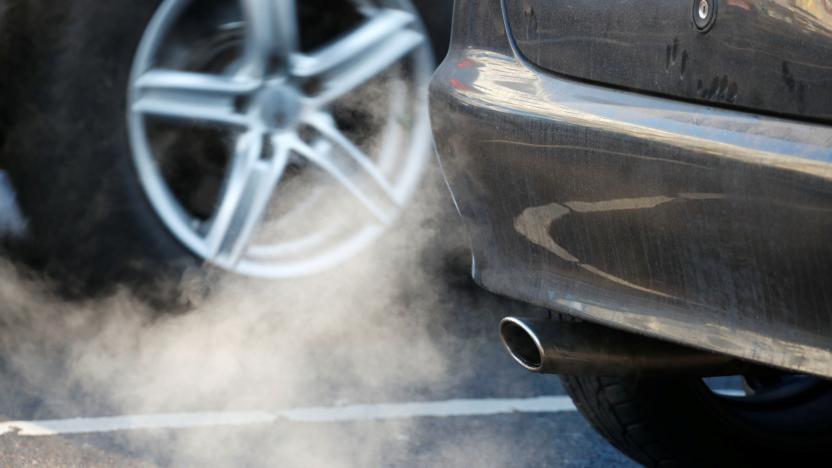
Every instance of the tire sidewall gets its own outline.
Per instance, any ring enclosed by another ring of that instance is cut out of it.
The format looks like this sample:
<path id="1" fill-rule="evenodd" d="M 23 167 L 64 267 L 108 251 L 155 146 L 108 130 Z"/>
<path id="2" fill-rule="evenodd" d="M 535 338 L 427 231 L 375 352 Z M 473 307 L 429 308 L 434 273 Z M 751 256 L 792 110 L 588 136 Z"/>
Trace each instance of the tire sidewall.
<path id="1" fill-rule="evenodd" d="M 672 378 L 563 376 L 564 383 L 582 413 L 611 443 L 634 459 L 649 466 L 667 464 L 675 466 L 769 466 L 787 463 L 799 466 L 816 466 L 832 454 L 832 427 L 819 427 L 814 423 L 812 433 L 794 431 L 806 414 L 832 421 L 832 408 L 829 404 L 830 390 L 826 389 L 801 401 L 797 400 L 785 405 L 754 409 L 748 405 L 736 405 L 735 401 L 714 394 L 701 379 L 690 377 Z"/>
<path id="2" fill-rule="evenodd" d="M 14 74 L 10 123 L 3 147 L 3 156 L 28 223 L 28 236 L 15 246 L 13 253 L 32 267 L 56 279 L 66 293 L 85 295 L 111 289 L 116 285 L 128 283 L 133 287 L 160 290 L 175 277 L 198 262 L 166 229 L 150 205 L 140 185 L 132 159 L 127 128 L 127 92 L 133 59 L 146 27 L 161 2 L 157 0 L 116 0 L 102 3 L 93 0 L 59 1 L 34 0 L 15 7 L 5 19 L 17 23 L 15 31 L 30 50 L 8 50 L 3 55 Z"/>

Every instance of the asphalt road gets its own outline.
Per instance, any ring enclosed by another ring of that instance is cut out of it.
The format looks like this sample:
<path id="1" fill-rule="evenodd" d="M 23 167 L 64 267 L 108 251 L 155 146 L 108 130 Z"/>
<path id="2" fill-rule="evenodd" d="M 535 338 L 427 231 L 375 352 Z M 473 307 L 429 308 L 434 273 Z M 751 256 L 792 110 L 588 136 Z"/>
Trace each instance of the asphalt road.
<path id="1" fill-rule="evenodd" d="M 390 236 L 355 261 L 372 267 L 342 268 L 323 277 L 291 284 L 291 295 L 279 293 L 288 286 L 255 281 L 258 291 L 275 288 L 274 316 L 281 316 L 280 323 L 270 329 L 268 314 L 247 316 L 246 311 L 266 300 L 208 300 L 208 305 L 161 323 L 131 320 L 131 312 L 115 313 L 111 309 L 125 299 L 96 304 L 63 304 L 39 291 L 16 294 L 20 288 L 37 287 L 6 279 L 1 315 L 5 317 L 1 332 L 0 415 L 1 420 L 34 422 L 33 427 L 5 425 L 0 436 L 0 466 L 351 466 L 631 467 L 632 463 L 612 448 L 572 409 L 515 412 L 511 405 L 565 395 L 557 377 L 532 375 L 517 366 L 503 351 L 495 331 L 500 318 L 508 314 L 542 314 L 540 310 L 483 292 L 469 281 L 464 235 L 437 173 L 431 173 L 415 206 Z M 46 426 L 48 435 L 30 435 L 43 420 L 60 421 Z M 121 418 L 127 416 L 162 414 L 162 419 Z M 467 405 L 477 409 L 466 415 L 454 414 Z M 308 417 L 310 407 L 318 407 L 318 420 Z M 222 415 L 240 417 L 233 425 Z M 433 407 L 430 403 L 464 400 Z"/>

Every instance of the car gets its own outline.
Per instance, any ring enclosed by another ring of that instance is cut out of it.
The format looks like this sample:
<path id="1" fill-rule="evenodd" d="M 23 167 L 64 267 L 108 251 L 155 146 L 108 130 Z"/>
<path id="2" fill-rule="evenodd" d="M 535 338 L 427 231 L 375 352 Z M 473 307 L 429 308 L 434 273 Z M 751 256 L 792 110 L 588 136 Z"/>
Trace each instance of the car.
<path id="1" fill-rule="evenodd" d="M 317 273 L 341 263 L 377 238 L 404 208 L 430 155 L 426 97 L 427 82 L 435 67 L 434 56 L 443 56 L 448 44 L 450 2 L 443 0 L 301 0 L 122 0 L 109 2 L 39 0 L 4 3 L 0 12 L 0 94 L 0 168 L 3 172 L 5 207 L 14 198 L 15 229 L 5 229 L 4 250 L 22 270 L 49 278 L 68 298 L 103 294 L 123 285 L 152 296 L 195 272 L 200 275 L 218 270 L 257 277 L 285 279 Z M 333 212 L 350 212 L 352 216 L 332 216 Z"/>
<path id="2" fill-rule="evenodd" d="M 579 410 L 606 439 L 634 460 L 650 466 L 813 466 L 832 456 L 832 190 L 832 7 L 828 1 L 776 0 L 588 1 L 578 0 L 456 0 L 450 50 L 430 83 L 430 109 L 435 147 L 454 200 L 469 232 L 475 281 L 488 290 L 551 310 L 549 317 L 506 317 L 499 326 L 503 342 L 520 365 L 535 372 L 559 374 Z M 738 382 L 730 391 L 720 390 L 714 382 L 720 377 Z"/>

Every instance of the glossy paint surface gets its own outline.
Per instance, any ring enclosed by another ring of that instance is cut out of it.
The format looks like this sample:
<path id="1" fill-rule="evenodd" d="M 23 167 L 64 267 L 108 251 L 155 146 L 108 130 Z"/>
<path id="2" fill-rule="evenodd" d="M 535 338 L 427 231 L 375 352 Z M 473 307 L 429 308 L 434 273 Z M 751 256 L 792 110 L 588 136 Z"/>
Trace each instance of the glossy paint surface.
<path id="1" fill-rule="evenodd" d="M 703 32 L 694 25 L 694 0 L 622 0 L 614 1 L 580 0 L 505 0 L 507 14 L 518 48 L 528 59 L 544 68 L 573 77 L 700 101 L 788 115 L 829 120 L 832 116 L 832 0 L 708 0 L 715 20 L 710 30 Z"/>
<path id="2" fill-rule="evenodd" d="M 703 106 L 572 81 L 541 70 L 523 60 L 508 37 L 499 0 L 457 0 L 451 51 L 431 84 L 431 111 L 436 147 L 449 184 L 470 233 L 477 281 L 490 290 L 605 324 L 798 371 L 832 377 L 832 128 L 820 125 Z"/>

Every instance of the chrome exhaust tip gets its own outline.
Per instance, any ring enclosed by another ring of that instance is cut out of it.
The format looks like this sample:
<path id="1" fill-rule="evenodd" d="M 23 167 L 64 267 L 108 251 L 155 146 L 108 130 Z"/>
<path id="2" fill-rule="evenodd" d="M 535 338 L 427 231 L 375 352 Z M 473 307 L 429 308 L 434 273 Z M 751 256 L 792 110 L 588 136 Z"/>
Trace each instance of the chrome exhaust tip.
<path id="1" fill-rule="evenodd" d="M 521 319 L 513 317 L 507 317 L 502 320 L 500 324 L 500 336 L 503 344 L 513 359 L 526 369 L 535 372 L 540 372 L 542 367 L 545 352 L 539 338 L 533 329 L 529 326 Z"/>
<path id="2" fill-rule="evenodd" d="M 503 344 L 514 360 L 529 371 L 548 374 L 594 375 L 647 374 L 685 374 L 705 376 L 732 375 L 760 368 L 753 364 L 725 355 L 697 349 L 588 322 L 547 319 L 507 317 L 501 321 L 499 330 Z"/>

